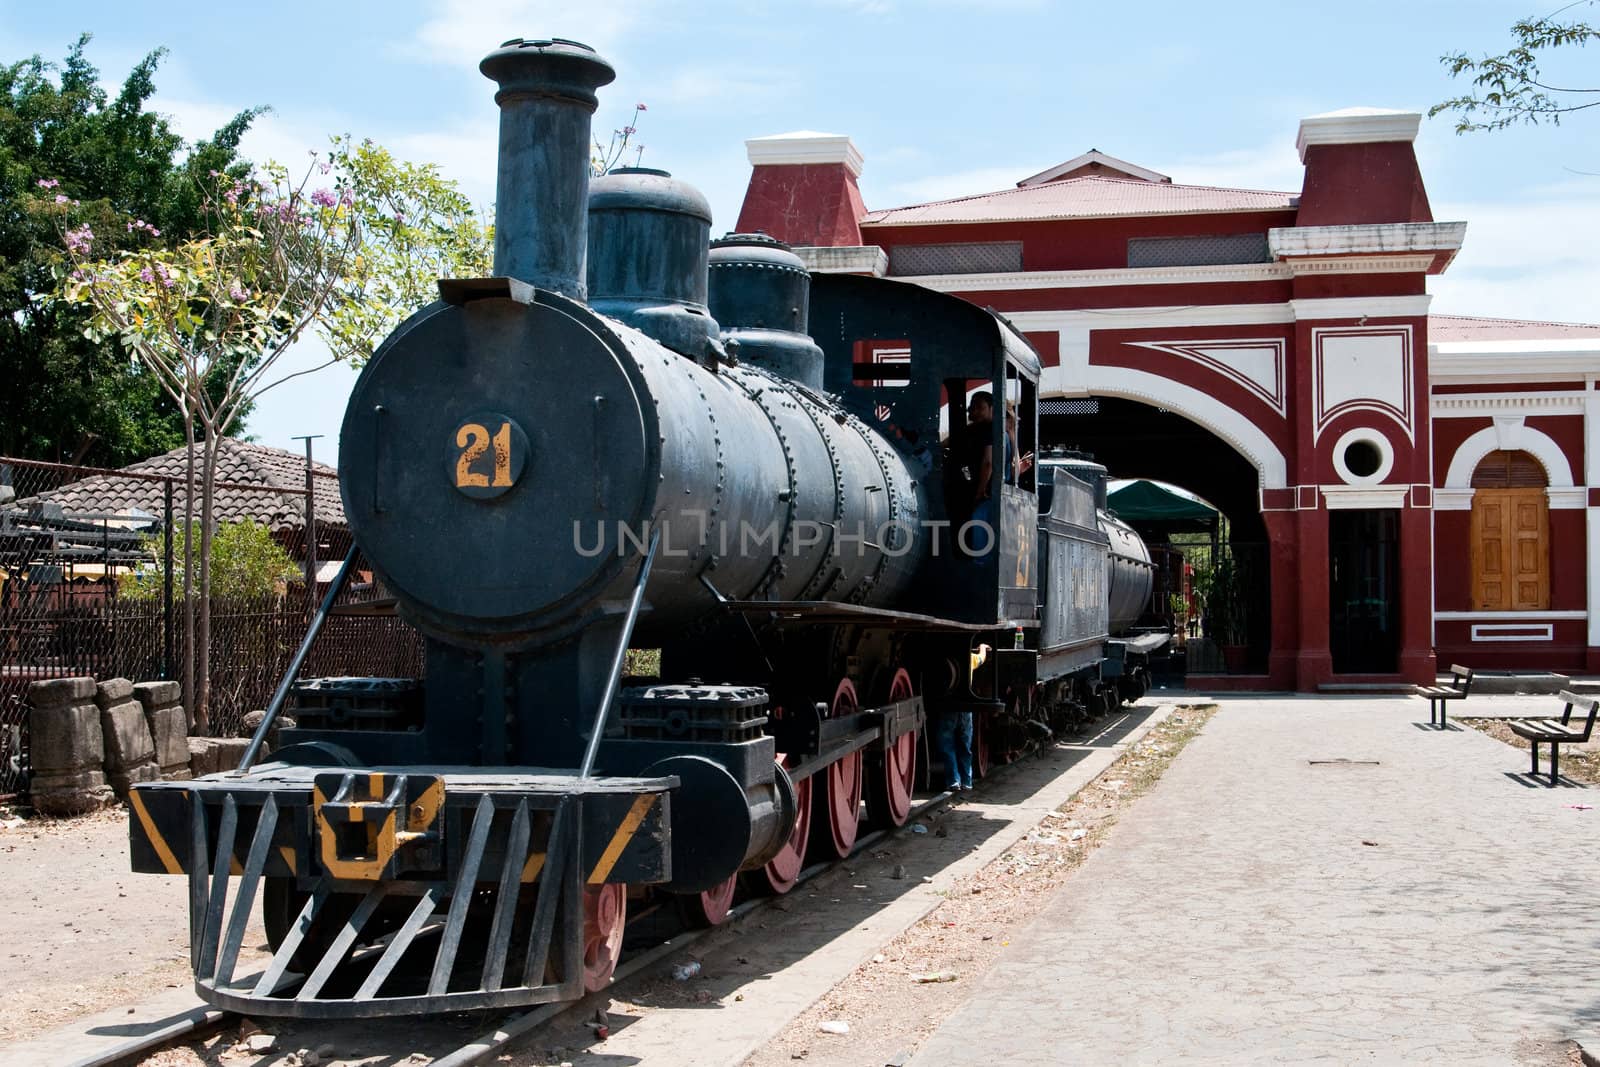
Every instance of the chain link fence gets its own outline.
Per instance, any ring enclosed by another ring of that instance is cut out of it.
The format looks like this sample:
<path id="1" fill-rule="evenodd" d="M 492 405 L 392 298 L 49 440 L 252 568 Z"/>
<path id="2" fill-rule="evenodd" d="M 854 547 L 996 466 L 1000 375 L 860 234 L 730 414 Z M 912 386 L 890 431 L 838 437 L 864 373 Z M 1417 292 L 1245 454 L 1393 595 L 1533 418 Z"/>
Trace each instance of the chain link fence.
<path id="1" fill-rule="evenodd" d="M 164 531 L 183 529 L 184 480 L 167 474 L 96 469 L 0 457 L 0 797 L 17 795 L 25 788 L 27 767 L 26 693 L 30 682 L 81 675 L 182 680 L 185 635 L 181 557 L 176 566 Z M 342 520 L 317 522 L 318 512 L 337 507 L 337 479 L 329 469 L 301 471 L 299 486 L 275 482 L 217 482 L 222 519 L 263 521 L 304 577 L 266 596 L 212 599 L 209 734 L 226 737 L 240 732 L 245 714 L 266 704 L 306 631 L 312 613 L 349 549 L 350 539 Z M 421 674 L 422 642 L 416 632 L 391 615 L 363 613 L 330 617 L 307 661 L 305 675 L 417 676 Z M 338 605 L 353 605 L 385 598 L 359 555 Z"/>

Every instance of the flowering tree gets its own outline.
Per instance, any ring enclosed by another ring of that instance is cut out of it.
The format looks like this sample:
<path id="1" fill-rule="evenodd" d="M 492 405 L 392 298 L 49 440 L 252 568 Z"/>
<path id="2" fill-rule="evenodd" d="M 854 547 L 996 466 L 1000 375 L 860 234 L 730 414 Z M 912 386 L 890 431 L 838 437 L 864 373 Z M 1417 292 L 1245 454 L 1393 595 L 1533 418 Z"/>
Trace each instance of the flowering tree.
<path id="1" fill-rule="evenodd" d="M 117 338 L 149 369 L 185 414 L 188 449 L 184 557 L 197 558 L 190 543 L 194 495 L 199 495 L 198 598 L 192 598 L 185 567 L 186 693 L 199 729 L 208 726 L 213 489 L 220 449 L 195 447 L 198 439 L 213 443 L 232 431 L 251 402 L 278 384 L 341 360 L 363 361 L 402 316 L 430 298 L 438 276 L 488 273 L 490 234 L 458 192 L 432 168 L 404 165 L 373 144 L 337 137 L 327 155 L 313 152 L 310 165 L 296 177 L 280 164 L 268 164 L 261 177 L 237 178 L 214 171 L 201 187 L 205 225 L 200 236 L 163 248 L 158 228 L 139 218 L 123 220 L 124 246 L 104 255 L 105 236 L 75 216 L 76 202 L 57 196 L 69 266 L 62 272 L 61 297 L 90 308 L 92 333 Z M 325 364 L 292 374 L 274 374 L 279 357 L 309 331 L 324 338 L 331 354 Z"/>
<path id="2" fill-rule="evenodd" d="M 347 136 L 334 138 L 332 149 L 316 169 L 339 175 L 355 222 L 365 237 L 357 261 L 316 322 L 316 329 L 336 356 L 360 365 L 405 316 L 437 298 L 436 283 L 441 278 L 482 277 L 492 273 L 493 229 L 454 184 L 440 175 L 435 165 L 418 165 L 396 160 L 389 151 L 369 140 L 358 142 Z"/>

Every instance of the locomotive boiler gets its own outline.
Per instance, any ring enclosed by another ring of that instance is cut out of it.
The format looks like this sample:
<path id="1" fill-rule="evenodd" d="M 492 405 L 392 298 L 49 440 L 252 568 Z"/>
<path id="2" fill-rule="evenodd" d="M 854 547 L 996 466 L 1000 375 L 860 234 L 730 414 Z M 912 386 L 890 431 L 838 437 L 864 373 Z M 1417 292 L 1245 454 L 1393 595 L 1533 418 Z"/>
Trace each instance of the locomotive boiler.
<path id="1" fill-rule="evenodd" d="M 500 1007 L 572 998 L 604 985 L 616 964 L 630 893 L 672 893 L 696 922 L 719 922 L 737 891 L 786 892 L 808 858 L 848 856 L 862 818 L 892 828 L 908 818 L 931 715 L 978 712 L 980 772 L 991 742 L 1011 752 L 1117 691 L 1099 672 L 1110 630 L 1103 570 L 1110 551 L 1088 485 L 1062 477 L 1044 510 L 1031 475 L 998 469 L 979 487 L 955 458 L 959 434 L 1007 455 L 1004 426 L 968 418 L 969 399 L 984 391 L 1018 405 L 1018 450 L 1034 449 L 1040 361 L 1024 338 L 996 315 L 943 294 L 886 279 L 812 276 L 788 247 L 757 233 L 710 240 L 710 208 L 698 192 L 661 171 L 630 167 L 590 181 L 590 118 L 612 66 L 575 41 L 513 39 L 482 61 L 500 110 L 495 277 L 440 280 L 440 299 L 410 316 L 371 357 L 354 388 L 341 430 L 341 493 L 357 547 L 427 647 L 421 679 L 295 677 L 355 558 L 353 548 L 236 773 L 135 788 L 130 828 L 134 869 L 188 875 L 195 987 L 209 1003 L 255 1013 L 331 1017 Z M 247 981 L 235 974 L 244 931 L 259 902 L 274 958 Z M 624 677 L 629 647 L 658 651 L 656 674 Z M 261 760 L 271 719 L 291 702 L 297 722 Z"/>

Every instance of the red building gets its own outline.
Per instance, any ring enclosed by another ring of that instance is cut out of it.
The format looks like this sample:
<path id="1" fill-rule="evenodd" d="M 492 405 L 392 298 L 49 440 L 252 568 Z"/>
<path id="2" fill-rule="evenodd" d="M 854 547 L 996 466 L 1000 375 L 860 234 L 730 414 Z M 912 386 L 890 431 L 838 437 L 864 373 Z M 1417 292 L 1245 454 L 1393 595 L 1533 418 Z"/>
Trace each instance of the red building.
<path id="1" fill-rule="evenodd" d="M 1227 513 L 1240 549 L 1252 547 L 1256 628 L 1247 667 L 1215 684 L 1307 690 L 1338 681 L 1431 681 L 1440 661 L 1487 667 L 1600 670 L 1600 327 L 1429 315 L 1428 277 L 1444 272 L 1463 243 L 1467 222 L 1434 220 L 1414 149 L 1420 115 L 1360 107 L 1302 120 L 1296 142 L 1306 173 L 1299 193 L 1189 186 L 1094 150 L 996 192 L 869 212 L 856 183 L 864 160 L 846 136 L 802 132 L 747 141 L 753 172 L 737 228 L 763 231 L 794 244 L 814 269 L 902 278 L 996 309 L 1029 335 L 1045 363 L 1040 440 L 1089 445 L 1117 476 L 1157 478 L 1195 491 Z"/>

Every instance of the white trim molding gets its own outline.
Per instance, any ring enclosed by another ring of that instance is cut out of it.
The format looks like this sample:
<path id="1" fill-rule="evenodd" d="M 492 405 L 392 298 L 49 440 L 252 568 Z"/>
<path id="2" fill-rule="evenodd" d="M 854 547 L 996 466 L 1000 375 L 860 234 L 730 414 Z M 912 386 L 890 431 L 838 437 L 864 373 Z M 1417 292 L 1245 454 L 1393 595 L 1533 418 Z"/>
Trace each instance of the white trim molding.
<path id="1" fill-rule="evenodd" d="M 1537 621 L 1573 621 L 1586 619 L 1589 612 L 1582 610 L 1547 610 L 1543 611 L 1436 611 L 1434 616 L 1437 621 L 1491 621 L 1512 622 L 1520 620 Z"/>
<path id="2" fill-rule="evenodd" d="M 1506 418 L 1496 419 L 1496 425 L 1483 428 L 1466 438 L 1452 455 L 1443 489 L 1464 489 L 1470 493 L 1471 477 L 1478 464 L 1492 452 L 1500 450 L 1521 450 L 1532 454 L 1544 467 L 1550 488 L 1574 487 L 1570 462 L 1558 444 L 1543 431 L 1523 425 L 1520 417 Z"/>
<path id="3" fill-rule="evenodd" d="M 1338 485 L 1324 485 L 1319 487 L 1326 509 L 1333 510 L 1399 509 L 1405 508 L 1410 492 L 1410 486 L 1386 488 L 1371 488 L 1364 486 Z"/>
<path id="4" fill-rule="evenodd" d="M 1476 417 L 1489 417 L 1503 415 L 1582 415 L 1585 411 L 1585 394 L 1576 392 L 1486 392 L 1469 394 L 1438 394 L 1431 398 L 1430 406 L 1433 418 Z"/>
<path id="5" fill-rule="evenodd" d="M 1520 382 L 1582 380 L 1587 376 L 1600 374 L 1600 337 L 1584 338 L 1438 342 L 1429 344 L 1430 381 L 1434 384 L 1504 385 L 1509 379 Z"/>
<path id="6" fill-rule="evenodd" d="M 1422 295 L 1330 298 L 1302 298 L 1288 301 L 1296 320 L 1317 319 L 1409 318 L 1426 318 L 1432 295 Z"/>
<path id="7" fill-rule="evenodd" d="M 819 273 L 852 274 L 885 277 L 889 261 L 886 252 L 880 246 L 869 245 L 865 246 L 796 246 L 791 250 L 800 257 L 808 271 Z"/>
<path id="8" fill-rule="evenodd" d="M 1334 274 L 1427 273 L 1433 267 L 1436 257 L 1432 253 L 1420 255 L 1350 256 L 1320 256 L 1287 258 L 1283 263 L 1294 276 Z"/>
<path id="9" fill-rule="evenodd" d="M 772 165 L 843 164 L 852 175 L 859 176 L 863 168 L 864 158 L 848 136 L 805 130 L 750 139 L 746 140 L 747 157 L 752 166 Z"/>
<path id="10" fill-rule="evenodd" d="M 1088 270 L 894 276 L 895 280 L 910 282 L 943 292 L 1040 290 L 1183 284 L 1227 284 L 1287 281 L 1293 276 L 1287 265 L 1277 263 L 1238 264 L 1139 268 L 1111 268 Z"/>
<path id="11" fill-rule="evenodd" d="M 1291 325 L 1295 320 L 1292 310 L 1286 303 L 1274 303 L 1218 305 L 1182 305 L 1129 308 L 1022 311 L 1007 312 L 1005 317 L 1019 329 L 1029 332 L 1057 330 L 1063 333 L 1063 345 L 1068 335 L 1081 334 L 1086 345 L 1089 331 L 1096 329 L 1185 328 L 1208 326 L 1254 326 Z"/>
<path id="12" fill-rule="evenodd" d="M 1197 363 L 1235 382 L 1263 400 L 1281 416 L 1286 415 L 1286 340 L 1281 338 L 1237 338 L 1233 339 L 1210 339 L 1158 342 L 1126 342 L 1132 346 L 1158 352 Z"/>
<path id="13" fill-rule="evenodd" d="M 1388 417 L 1400 425 L 1410 439 L 1415 440 L 1412 326 L 1356 326 L 1348 327 L 1315 327 L 1311 329 L 1313 441 L 1318 441 L 1323 430 L 1338 416 L 1348 411 L 1368 411 Z"/>
<path id="14" fill-rule="evenodd" d="M 1433 490 L 1433 506 L 1435 511 L 1470 511 L 1472 504 L 1474 490 L 1470 488 L 1452 488 L 1440 487 Z"/>
<path id="15" fill-rule="evenodd" d="M 1485 624 L 1472 624 L 1470 632 L 1470 640 L 1476 643 L 1483 642 L 1546 642 L 1553 641 L 1553 623 L 1504 624 L 1487 623 Z"/>
<path id="16" fill-rule="evenodd" d="M 1582 485 L 1572 487 L 1547 487 L 1546 492 L 1549 510 L 1574 510 L 1587 508 L 1588 489 Z"/>
<path id="17" fill-rule="evenodd" d="M 1465 221 L 1450 222 L 1411 222 L 1269 228 L 1268 233 L 1269 248 L 1274 255 L 1281 257 L 1310 256 L 1374 256 L 1428 253 L 1431 260 L 1433 253 L 1458 251 L 1462 246 L 1467 225 Z"/>
<path id="18" fill-rule="evenodd" d="M 1105 396 L 1126 398 L 1163 408 L 1184 416 L 1228 443 L 1257 469 L 1260 488 L 1283 488 L 1287 486 L 1287 463 L 1284 454 L 1264 431 L 1235 408 L 1198 389 L 1146 371 L 1087 363 L 1087 337 L 1077 344 L 1068 336 L 1061 337 L 1062 365 L 1044 368 L 1039 391 L 1040 397 L 1083 396 Z M 1082 359 L 1069 359 L 1069 353 L 1079 348 Z"/>
<path id="19" fill-rule="evenodd" d="M 1089 165 L 1096 164 L 1132 177 L 1156 183 L 1171 183 L 1172 179 L 1168 176 L 1108 155 L 1095 149 L 1016 182 L 1018 189 L 1048 182 L 1062 175 Z"/>
<path id="20" fill-rule="evenodd" d="M 1356 427 L 1342 434 L 1332 449 L 1331 457 L 1336 472 L 1347 485 L 1365 487 L 1375 487 L 1381 485 L 1393 469 L 1395 457 L 1393 448 L 1385 435 L 1371 427 Z M 1345 453 L 1350 446 L 1357 443 L 1367 443 L 1377 450 L 1380 459 L 1378 468 L 1369 475 L 1358 475 L 1349 469 L 1345 459 Z"/>
<path id="21" fill-rule="evenodd" d="M 1300 161 L 1305 162 L 1307 148 L 1313 145 L 1330 145 L 1391 142 L 1414 143 L 1420 127 L 1421 115 L 1416 112 L 1366 107 L 1352 107 L 1302 118 L 1299 126 L 1296 145 Z"/>

